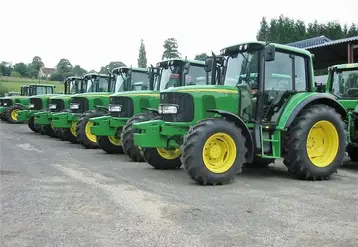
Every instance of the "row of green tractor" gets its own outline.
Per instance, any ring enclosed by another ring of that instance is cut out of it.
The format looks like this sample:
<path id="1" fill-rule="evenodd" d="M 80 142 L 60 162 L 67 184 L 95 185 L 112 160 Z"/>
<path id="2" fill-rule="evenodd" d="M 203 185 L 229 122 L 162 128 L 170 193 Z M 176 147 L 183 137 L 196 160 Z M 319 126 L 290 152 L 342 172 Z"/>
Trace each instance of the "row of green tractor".
<path id="1" fill-rule="evenodd" d="M 249 42 L 228 47 L 221 50 L 220 55 L 213 54 L 204 61 L 181 59 L 167 59 L 147 68 L 119 67 L 107 74 L 90 73 L 82 77 L 70 77 L 65 80 L 65 94 L 55 95 L 47 93 L 33 94 L 23 102 L 13 99 L 10 107 L 2 104 L 1 111 L 11 123 L 27 122 L 32 131 L 59 138 L 92 149 L 99 148 L 110 154 L 125 154 L 135 162 L 145 162 L 157 169 L 177 169 L 181 167 L 197 183 L 207 185 L 224 184 L 234 179 L 243 167 L 252 168 L 265 167 L 281 157 L 290 174 L 300 179 L 315 180 L 327 179 L 340 167 L 347 151 L 352 161 L 358 161 L 358 80 L 358 64 L 337 65 L 328 68 L 327 84 L 315 83 L 313 54 L 305 50 L 289 46 L 259 42 Z"/>

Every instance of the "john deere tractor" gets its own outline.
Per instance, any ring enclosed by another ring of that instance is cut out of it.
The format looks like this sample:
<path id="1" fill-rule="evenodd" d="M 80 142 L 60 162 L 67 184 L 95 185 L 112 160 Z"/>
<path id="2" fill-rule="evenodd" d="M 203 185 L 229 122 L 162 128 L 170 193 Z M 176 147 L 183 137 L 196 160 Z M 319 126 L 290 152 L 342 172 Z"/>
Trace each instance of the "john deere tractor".
<path id="1" fill-rule="evenodd" d="M 73 94 L 86 92 L 87 88 L 87 81 L 83 80 L 81 77 L 72 76 L 65 79 L 64 84 L 65 93 L 63 94 L 51 97 L 49 101 L 48 109 L 43 109 L 45 110 L 34 114 L 35 120 L 35 125 L 39 125 L 43 127 L 44 132 L 48 135 L 52 137 L 59 137 L 64 140 L 62 129 L 54 128 L 52 122 L 52 114 L 60 112 L 65 112 L 69 111 L 70 103 L 70 98 Z"/>
<path id="2" fill-rule="evenodd" d="M 317 180 L 326 179 L 336 172 L 343 159 L 346 145 L 346 136 L 343 121 L 347 116 L 345 109 L 331 94 L 317 92 L 317 86 L 314 82 L 313 57 L 308 51 L 288 46 L 261 42 L 249 42 L 228 47 L 222 50 L 219 56 L 214 55 L 206 60 L 206 70 L 211 73 L 211 80 L 218 80 L 217 85 L 167 89 L 160 92 L 161 103 L 158 109 L 162 119 L 134 124 L 132 128 L 137 128 L 141 133 L 134 133 L 134 141 L 145 153 L 147 149 L 160 147 L 175 150 L 180 148 L 182 155 L 181 159 L 184 169 L 191 178 L 201 184 L 223 184 L 233 179 L 241 171 L 242 165 L 258 162 L 270 162 L 282 157 L 289 172 L 298 178 Z"/>
<path id="3" fill-rule="evenodd" d="M 42 126 L 34 124 L 34 114 L 42 110 L 43 109 L 48 107 L 49 98 L 56 95 L 55 93 L 54 95 L 54 90 L 55 86 L 53 85 L 49 85 L 45 84 L 47 85 L 37 85 L 37 87 L 31 88 L 31 85 L 29 89 L 31 92 L 32 90 L 32 96 L 29 97 L 29 103 L 28 108 L 22 107 L 17 113 L 17 117 L 18 121 L 28 121 L 28 126 L 32 131 L 44 133 Z"/>
<path id="4" fill-rule="evenodd" d="M 15 102 L 17 103 L 21 103 L 28 104 L 28 99 L 26 102 L 26 98 L 27 100 L 29 95 L 29 89 L 28 91 L 29 86 L 28 85 L 26 86 L 21 86 L 20 93 L 21 94 L 15 94 L 11 92 L 7 93 L 5 96 L 0 98 L 0 119 L 3 120 L 7 121 L 8 120 L 7 111 L 8 107 L 9 107 L 15 104 Z M 15 112 L 13 116 L 14 118 L 15 116 Z M 15 119 L 11 119 L 10 121 L 13 120 Z M 18 96 L 22 96 L 22 97 L 18 97 Z M 23 97 L 25 96 L 27 96 L 28 97 Z"/>
<path id="5" fill-rule="evenodd" d="M 336 99 L 340 102 L 347 112 L 346 127 L 348 134 L 348 145 L 346 150 L 350 158 L 354 162 L 358 162 L 358 63 L 353 64 L 345 64 L 337 65 L 329 67 L 328 72 L 328 77 L 326 85 L 326 91 L 333 94 Z"/>
<path id="6" fill-rule="evenodd" d="M 85 93 L 80 93 L 71 95 L 70 102 L 70 110 L 68 111 L 52 114 L 52 123 L 54 128 L 61 128 L 63 132 L 65 139 L 72 143 L 78 143 L 78 138 L 76 130 L 78 122 L 82 116 L 87 114 L 97 109 L 102 110 L 103 106 L 104 105 L 108 104 L 108 98 L 112 89 L 116 85 L 112 81 L 112 76 L 107 74 L 90 73 L 83 76 L 83 80 L 87 83 L 86 86 L 87 89 Z M 90 127 L 87 127 L 88 132 Z"/>
<path id="7" fill-rule="evenodd" d="M 149 67 L 149 74 L 150 78 L 149 83 L 149 87 L 143 88 L 139 88 L 134 92 L 117 93 L 110 96 L 109 116 L 94 118 L 89 120 L 95 123 L 91 130 L 92 134 L 96 135 L 100 147 L 108 153 L 123 153 L 123 150 L 133 161 L 143 161 L 143 157 L 138 147 L 134 145 L 133 138 L 133 131 L 131 127 L 134 122 L 149 120 L 157 116 L 157 110 L 159 103 L 159 90 L 171 87 L 184 86 L 185 82 L 190 83 L 206 83 L 205 79 L 204 62 L 198 61 L 193 61 L 181 59 L 169 59 L 157 63 L 157 67 Z M 142 80 L 145 78 L 137 78 L 133 75 L 127 79 L 131 80 L 134 86 L 138 80 Z M 191 76 L 194 78 L 192 81 Z"/>
<path id="8" fill-rule="evenodd" d="M 46 84 L 33 84 L 26 86 L 22 86 L 20 96 L 16 96 L 6 97 L 3 98 L 3 105 L 0 111 L 3 111 L 5 119 L 10 123 L 23 123 L 25 120 L 20 119 L 18 116 L 19 112 L 26 109 L 29 109 L 30 105 L 30 96 L 46 93 L 52 93 L 55 86 Z"/>

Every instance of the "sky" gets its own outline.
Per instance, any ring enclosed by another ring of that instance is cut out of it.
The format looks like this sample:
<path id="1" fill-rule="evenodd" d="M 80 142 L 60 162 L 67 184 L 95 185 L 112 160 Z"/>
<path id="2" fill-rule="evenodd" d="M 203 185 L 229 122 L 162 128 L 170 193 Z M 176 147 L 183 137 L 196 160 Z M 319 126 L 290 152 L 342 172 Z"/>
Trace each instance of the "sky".
<path id="1" fill-rule="evenodd" d="M 177 38 L 180 53 L 191 60 L 196 54 L 218 52 L 221 48 L 238 43 L 255 40 L 263 15 L 268 19 L 276 18 L 281 14 L 293 18 L 302 20 L 307 23 L 316 20 L 320 22 L 335 21 L 349 25 L 353 22 L 357 23 L 358 0 L 341 0 L 337 2 L 332 2 L 320 0 L 302 0 L 294 2 L 279 0 L 262 0 L 250 1 L 228 0 L 182 0 L 178 1 L 150 0 L 50 0 L 0 0 L 0 61 L 30 63 L 34 56 L 40 56 L 47 67 L 55 67 L 61 58 L 67 58 L 73 66 L 78 64 L 87 70 L 96 70 L 112 61 L 122 61 L 128 66 L 137 66 L 138 49 L 142 38 L 146 47 L 148 65 L 160 61 L 163 50 L 164 39 L 171 37 Z"/>

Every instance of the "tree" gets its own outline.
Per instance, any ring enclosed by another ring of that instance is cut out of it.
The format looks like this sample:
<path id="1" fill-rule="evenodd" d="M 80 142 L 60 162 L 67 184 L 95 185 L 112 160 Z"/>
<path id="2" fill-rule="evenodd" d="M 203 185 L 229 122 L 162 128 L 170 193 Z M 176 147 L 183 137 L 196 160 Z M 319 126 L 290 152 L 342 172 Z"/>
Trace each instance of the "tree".
<path id="1" fill-rule="evenodd" d="M 126 66 L 123 62 L 117 61 L 113 61 L 111 62 L 107 65 L 103 67 L 101 67 L 101 69 L 99 73 L 104 74 L 109 74 L 107 73 L 112 72 L 113 69 L 119 67 Z"/>
<path id="2" fill-rule="evenodd" d="M 0 75 L 6 76 L 10 76 L 12 71 L 13 71 L 13 67 L 12 64 L 4 61 L 3 60 L 0 64 Z"/>
<path id="3" fill-rule="evenodd" d="M 266 41 L 268 37 L 269 31 L 269 26 L 266 20 L 266 17 L 262 17 L 260 24 L 260 28 L 258 32 L 256 38 L 258 39 L 256 40 L 262 41 Z"/>
<path id="4" fill-rule="evenodd" d="M 145 46 L 142 38 L 141 41 L 141 42 L 139 50 L 139 55 L 137 60 L 138 62 L 138 67 L 141 68 L 146 68 L 147 66 L 147 65 L 146 51 Z"/>
<path id="5" fill-rule="evenodd" d="M 209 56 L 205 53 L 200 53 L 202 54 L 195 55 L 194 60 L 206 61 L 204 60 Z"/>
<path id="6" fill-rule="evenodd" d="M 92 69 L 93 70 L 91 70 L 87 73 L 97 73 L 97 71 L 96 71 Z"/>
<path id="7" fill-rule="evenodd" d="M 178 46 L 177 41 L 175 38 L 168 38 L 168 39 L 164 41 L 164 46 L 163 44 L 164 51 L 162 57 L 162 59 L 168 59 L 177 58 L 181 56 L 181 55 L 178 50 Z"/>
<path id="8" fill-rule="evenodd" d="M 19 78 L 22 77 L 20 73 L 14 70 L 12 71 L 10 76 L 13 77 Z"/>
<path id="9" fill-rule="evenodd" d="M 87 73 L 87 71 L 79 66 L 80 65 L 76 65 L 74 66 L 72 71 L 75 76 L 82 76 Z"/>
<path id="10" fill-rule="evenodd" d="M 37 78 L 40 68 L 44 66 L 44 64 L 39 56 L 35 56 L 32 60 L 32 62 L 27 65 L 27 76 L 31 78 Z"/>
<path id="11" fill-rule="evenodd" d="M 25 65 L 25 64 L 21 62 L 22 63 L 18 63 L 14 65 L 13 72 L 15 71 L 16 72 L 21 76 L 19 77 L 27 77 L 28 74 L 27 65 Z"/>
<path id="12" fill-rule="evenodd" d="M 72 71 L 73 67 L 69 60 L 64 58 L 62 58 L 59 62 L 56 67 L 56 72 L 59 73 L 63 74 L 68 73 Z"/>

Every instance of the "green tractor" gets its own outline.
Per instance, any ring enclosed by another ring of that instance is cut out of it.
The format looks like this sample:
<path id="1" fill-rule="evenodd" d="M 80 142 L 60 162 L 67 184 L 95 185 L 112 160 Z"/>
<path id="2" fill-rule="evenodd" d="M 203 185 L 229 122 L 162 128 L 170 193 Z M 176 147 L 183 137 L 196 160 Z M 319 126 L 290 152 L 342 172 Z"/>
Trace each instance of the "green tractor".
<path id="1" fill-rule="evenodd" d="M 346 127 L 348 134 L 348 145 L 346 150 L 352 162 L 358 162 L 358 95 L 358 63 L 354 64 L 344 64 L 332 66 L 328 68 L 328 75 L 327 82 L 325 86 L 328 93 L 332 93 L 335 97 L 342 105 L 347 111 Z"/>
<path id="2" fill-rule="evenodd" d="M 46 84 L 33 84 L 26 86 L 22 86 L 20 96 L 16 96 L 6 97 L 3 98 L 3 105 L 1 110 L 0 108 L 0 112 L 3 112 L 3 119 L 6 119 L 10 123 L 23 123 L 25 120 L 20 119 L 18 115 L 20 111 L 24 110 L 29 109 L 30 105 L 30 97 L 36 95 L 46 93 L 52 93 L 55 86 Z"/>
<path id="3" fill-rule="evenodd" d="M 19 96 L 22 94 L 19 92 L 9 92 L 4 95 L 6 96 Z"/>
<path id="4" fill-rule="evenodd" d="M 42 126 L 36 125 L 35 126 L 34 119 L 34 114 L 42 110 L 43 109 L 48 107 L 49 98 L 56 95 L 55 93 L 54 95 L 54 88 L 57 87 L 53 85 L 41 84 L 33 88 L 30 86 L 29 90 L 32 91 L 31 95 L 33 95 L 29 97 L 29 103 L 28 107 L 20 106 L 23 108 L 19 109 L 18 108 L 17 116 L 17 120 L 23 122 L 28 121 L 28 126 L 32 131 L 36 132 L 40 132 L 44 134 L 43 129 L 42 131 Z"/>
<path id="5" fill-rule="evenodd" d="M 89 73 L 85 75 L 84 74 L 83 79 L 86 84 L 86 91 L 83 93 L 78 93 L 70 96 L 70 104 L 69 109 L 61 112 L 52 114 L 52 124 L 54 128 L 58 128 L 62 129 L 64 139 L 74 144 L 78 143 L 78 138 L 76 130 L 78 121 L 79 121 L 83 114 L 87 114 L 97 109 L 102 110 L 104 105 L 108 104 L 108 98 L 115 85 L 112 81 L 113 77 L 109 74 Z"/>
<path id="6" fill-rule="evenodd" d="M 214 56 L 206 60 L 206 70 L 211 73 L 211 81 L 218 81 L 217 85 L 167 89 L 160 92 L 161 103 L 158 109 L 162 119 L 133 124 L 133 128 L 137 129 L 139 133 L 134 133 L 134 143 L 143 150 L 144 155 L 150 150 L 158 147 L 176 150 L 178 157 L 182 152 L 181 161 L 176 157 L 170 168 L 176 168 L 183 164 L 185 172 L 196 182 L 202 184 L 224 184 L 234 179 L 241 170 L 243 165 L 250 166 L 259 163 L 269 164 L 278 158 L 283 158 L 286 166 L 291 174 L 300 179 L 321 180 L 328 178 L 337 171 L 344 158 L 346 145 L 346 134 L 343 121 L 347 116 L 345 109 L 331 94 L 317 91 L 317 86 L 314 82 L 313 55 L 307 51 L 289 46 L 259 42 L 249 42 L 228 47 L 222 50 L 220 56 Z"/>
<path id="7" fill-rule="evenodd" d="M 62 130 L 63 129 L 54 128 L 52 121 L 52 114 L 60 112 L 68 112 L 70 105 L 70 98 L 72 94 L 82 93 L 86 92 L 87 81 L 83 80 L 82 77 L 72 76 L 65 79 L 64 84 L 65 93 L 63 94 L 51 97 L 49 100 L 48 110 L 47 108 L 42 111 L 34 114 L 35 119 L 34 123 L 37 125 L 42 126 L 45 133 L 51 137 L 59 137 L 64 140 L 64 136 Z"/>
<path id="8" fill-rule="evenodd" d="M 156 117 L 159 103 L 159 91 L 171 87 L 183 86 L 187 83 L 195 84 L 206 83 L 205 79 L 204 62 L 198 61 L 193 61 L 177 58 L 162 61 L 157 63 L 157 67 L 149 67 L 149 74 L 150 78 L 149 83 L 149 87 L 136 89 L 135 91 L 114 94 L 110 96 L 109 116 L 98 117 L 89 119 L 95 124 L 91 129 L 91 133 L 97 136 L 97 141 L 102 149 L 108 153 L 121 153 L 125 152 L 132 160 L 139 162 L 144 160 L 138 147 L 134 145 L 133 138 L 133 132 L 131 125 L 136 122 L 149 120 Z M 128 78 L 134 86 L 139 82 L 145 79 L 133 75 Z"/>
<path id="9" fill-rule="evenodd" d="M 9 107 L 13 105 L 16 100 L 19 104 L 21 100 L 22 101 L 26 104 L 26 100 L 22 98 L 27 98 L 25 97 L 17 97 L 20 96 L 29 96 L 29 89 L 28 91 L 29 86 L 27 85 L 25 86 L 21 86 L 20 93 L 17 95 L 11 92 L 7 93 L 5 96 L 0 98 L 0 119 L 6 121 L 7 121 L 8 117 L 6 113 L 7 113 L 8 106 Z M 18 96 L 15 98 L 14 97 L 14 96 Z M 15 117 L 15 114 L 12 116 Z"/>

